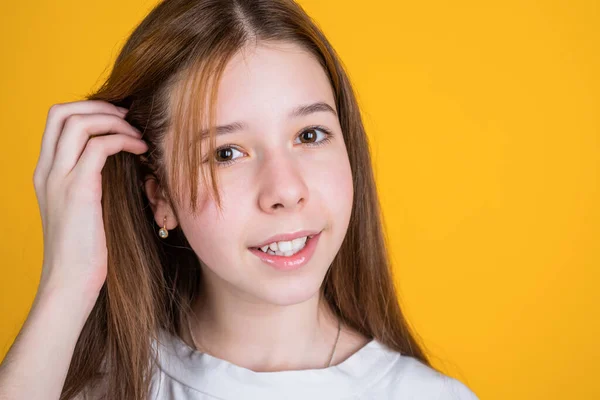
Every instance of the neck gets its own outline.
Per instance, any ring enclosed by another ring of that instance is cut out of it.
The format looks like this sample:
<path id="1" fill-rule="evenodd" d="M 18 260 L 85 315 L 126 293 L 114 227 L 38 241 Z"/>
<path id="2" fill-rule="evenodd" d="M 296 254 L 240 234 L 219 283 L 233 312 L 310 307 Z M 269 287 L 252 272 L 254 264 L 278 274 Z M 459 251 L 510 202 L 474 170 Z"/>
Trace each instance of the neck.
<path id="1" fill-rule="evenodd" d="M 194 314 L 190 323 L 193 338 L 188 338 L 199 350 L 237 365 L 258 372 L 268 372 L 288 370 L 313 369 L 323 368 L 327 366 L 338 338 L 338 320 L 319 292 L 304 302 L 288 305 L 276 305 L 247 300 L 243 300 L 238 296 L 224 295 L 216 296 L 207 289 L 204 296 L 196 301 L 193 307 Z"/>

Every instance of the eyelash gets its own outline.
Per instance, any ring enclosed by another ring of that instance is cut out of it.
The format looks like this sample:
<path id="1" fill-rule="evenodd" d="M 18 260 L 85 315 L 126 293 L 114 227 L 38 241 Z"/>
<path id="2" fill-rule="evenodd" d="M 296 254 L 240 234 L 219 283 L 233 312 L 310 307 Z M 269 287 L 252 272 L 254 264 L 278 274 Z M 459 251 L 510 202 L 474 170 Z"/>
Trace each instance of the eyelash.
<path id="1" fill-rule="evenodd" d="M 316 147 L 324 145 L 330 142 L 332 138 L 332 134 L 331 131 L 324 127 L 319 125 L 305 127 L 296 137 L 298 137 L 307 131 L 316 130 L 322 131 L 326 135 L 321 141 L 312 143 L 300 143 L 312 147 Z M 235 145 L 230 144 L 226 144 L 215 149 L 215 153 L 228 148 L 233 148 L 240 151 Z M 236 162 L 236 160 L 229 160 L 227 161 L 216 161 L 216 164 L 224 167 L 232 164 Z M 208 162 L 208 159 L 203 162 Z"/>

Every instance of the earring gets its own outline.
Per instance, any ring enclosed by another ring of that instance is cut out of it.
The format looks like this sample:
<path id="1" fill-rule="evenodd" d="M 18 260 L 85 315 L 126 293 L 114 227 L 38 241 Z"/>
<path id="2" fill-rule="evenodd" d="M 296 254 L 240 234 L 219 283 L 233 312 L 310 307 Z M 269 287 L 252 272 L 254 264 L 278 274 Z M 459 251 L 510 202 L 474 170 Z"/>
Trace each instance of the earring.
<path id="1" fill-rule="evenodd" d="M 168 237 L 168 231 L 166 228 L 166 221 L 167 217 L 165 215 L 164 219 L 163 226 L 158 232 L 160 237 L 164 239 Z"/>

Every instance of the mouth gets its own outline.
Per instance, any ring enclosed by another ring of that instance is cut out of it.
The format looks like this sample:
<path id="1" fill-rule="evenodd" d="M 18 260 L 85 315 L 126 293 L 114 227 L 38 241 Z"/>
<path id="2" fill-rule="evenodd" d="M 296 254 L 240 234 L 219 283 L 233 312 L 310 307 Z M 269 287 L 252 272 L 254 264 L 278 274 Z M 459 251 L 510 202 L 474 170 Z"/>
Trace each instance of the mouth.
<path id="1" fill-rule="evenodd" d="M 293 235 L 296 237 L 290 237 L 289 240 L 283 240 L 283 235 L 280 237 L 282 240 L 275 240 L 271 239 L 267 242 L 263 243 L 262 245 L 251 247 L 251 249 L 262 251 L 263 253 L 273 255 L 288 257 L 297 253 L 303 249 L 314 237 L 320 233 L 316 233 L 303 235 L 303 231 L 301 233 Z"/>
<path id="2" fill-rule="evenodd" d="M 298 231 L 294 233 L 287 233 L 275 235 L 261 243 L 260 243 L 249 248 L 259 250 L 267 254 L 282 256 L 290 256 L 301 250 L 306 244 L 309 241 L 317 235 L 321 233 L 321 231 L 311 230 L 305 230 L 301 231 Z"/>
<path id="3" fill-rule="evenodd" d="M 307 263 L 312 258 L 322 232 L 318 233 L 297 237 L 290 241 L 283 241 L 266 244 L 261 247 L 252 247 L 248 249 L 262 261 L 270 266 L 280 270 L 289 270 L 296 269 Z"/>

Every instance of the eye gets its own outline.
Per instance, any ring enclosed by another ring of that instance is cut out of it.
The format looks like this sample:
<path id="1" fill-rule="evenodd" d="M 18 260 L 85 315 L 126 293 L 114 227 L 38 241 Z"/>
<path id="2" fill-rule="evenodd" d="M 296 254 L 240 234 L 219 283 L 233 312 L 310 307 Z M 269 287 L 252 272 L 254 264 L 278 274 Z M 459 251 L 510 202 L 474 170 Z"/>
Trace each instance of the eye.
<path id="1" fill-rule="evenodd" d="M 296 141 L 294 142 L 310 146 L 321 146 L 331 141 L 332 133 L 327 128 L 320 126 L 312 126 L 304 129 L 298 134 L 297 138 L 300 142 Z M 216 149 L 214 154 L 215 160 L 219 166 L 226 166 L 235 163 L 235 159 L 245 156 L 242 152 L 232 145 L 228 144 Z M 204 163 L 209 162 L 206 157 L 203 162 Z"/>
<path id="2" fill-rule="evenodd" d="M 244 155 L 236 148 L 229 146 L 219 148 L 215 152 L 215 159 L 218 164 L 226 165 L 231 163 L 241 155 Z"/>
<path id="3" fill-rule="evenodd" d="M 330 131 L 323 127 L 319 126 L 312 126 L 302 131 L 298 136 L 301 144 L 305 144 L 311 146 L 317 146 L 322 145 L 330 141 L 332 139 L 330 138 L 331 134 Z"/>

